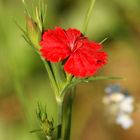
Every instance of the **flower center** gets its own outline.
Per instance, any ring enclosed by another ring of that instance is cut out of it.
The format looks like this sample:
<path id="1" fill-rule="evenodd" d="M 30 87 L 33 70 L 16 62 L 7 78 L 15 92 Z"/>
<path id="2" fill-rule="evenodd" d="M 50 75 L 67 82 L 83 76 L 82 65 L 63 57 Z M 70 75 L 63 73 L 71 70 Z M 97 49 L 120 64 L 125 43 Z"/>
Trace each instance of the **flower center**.
<path id="1" fill-rule="evenodd" d="M 76 40 L 72 42 L 71 42 L 69 47 L 72 53 L 73 52 L 74 52 L 81 47 L 82 47 L 83 44 L 81 40 L 80 42 L 80 39 L 78 39 Z"/>

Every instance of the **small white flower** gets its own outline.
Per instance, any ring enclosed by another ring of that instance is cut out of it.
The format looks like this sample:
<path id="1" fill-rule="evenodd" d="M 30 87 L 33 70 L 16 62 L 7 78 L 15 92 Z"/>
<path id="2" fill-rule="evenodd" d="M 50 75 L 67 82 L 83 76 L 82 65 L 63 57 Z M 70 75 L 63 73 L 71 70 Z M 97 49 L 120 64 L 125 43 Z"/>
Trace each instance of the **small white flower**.
<path id="1" fill-rule="evenodd" d="M 118 117 L 116 119 L 116 123 L 122 126 L 122 128 L 126 129 L 130 128 L 133 124 L 134 123 L 130 116 L 126 114 L 122 114 L 118 115 Z"/>
<path id="2" fill-rule="evenodd" d="M 117 92 L 110 94 L 105 96 L 103 99 L 103 103 L 105 104 L 114 103 L 118 103 L 125 99 L 125 95 L 121 93 Z"/>
<path id="3" fill-rule="evenodd" d="M 134 111 L 134 105 L 133 107 L 134 98 L 131 96 L 127 96 L 129 97 L 125 97 L 125 98 L 120 104 L 120 111 L 127 112 L 125 113 L 130 113 Z"/>
<path id="4" fill-rule="evenodd" d="M 125 98 L 125 102 L 129 103 L 127 104 L 132 104 L 134 102 L 134 98 L 131 96 L 126 96 Z"/>
<path id="5" fill-rule="evenodd" d="M 116 102 L 117 103 L 121 101 L 125 98 L 124 94 L 117 92 L 114 93 L 110 95 L 110 99 L 112 102 Z"/>

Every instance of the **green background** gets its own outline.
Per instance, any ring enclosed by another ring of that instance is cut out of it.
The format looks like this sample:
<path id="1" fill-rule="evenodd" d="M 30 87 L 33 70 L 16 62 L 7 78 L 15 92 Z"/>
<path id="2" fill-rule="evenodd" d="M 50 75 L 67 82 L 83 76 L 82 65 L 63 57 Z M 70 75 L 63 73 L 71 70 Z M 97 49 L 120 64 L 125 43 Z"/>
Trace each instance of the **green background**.
<path id="1" fill-rule="evenodd" d="M 104 50 L 108 52 L 109 56 L 108 64 L 96 74 L 98 75 L 126 77 L 126 80 L 120 81 L 103 81 L 93 82 L 86 84 L 80 84 L 77 88 L 77 93 L 74 101 L 72 123 L 72 134 L 71 139 L 74 140 L 140 140 L 140 136 L 139 132 L 140 128 L 140 107 L 139 103 L 140 99 L 140 54 L 140 0 L 96 0 L 96 2 L 92 16 L 89 25 L 87 34 L 90 39 L 99 42 L 108 36 L 108 40 L 104 44 Z M 30 131 L 39 128 L 39 124 L 35 113 L 38 101 L 45 105 L 54 113 L 56 112 L 55 107 L 52 105 L 53 99 L 48 78 L 44 67 L 40 59 L 27 44 L 22 37 L 22 33 L 15 24 L 14 19 L 25 29 L 25 25 L 24 8 L 20 0 L 0 0 L 0 140 L 41 140 L 45 139 L 43 133 L 39 132 L 35 134 L 28 133 Z M 131 117 L 134 119 L 134 126 L 128 130 L 124 130 L 120 127 L 111 122 L 111 118 L 105 114 L 104 108 L 102 103 L 102 99 L 104 95 L 104 89 L 107 85 L 114 83 L 120 83 L 122 87 L 128 89 L 135 99 L 135 110 Z M 89 5 L 90 0 L 47 0 L 48 7 L 46 24 L 46 28 L 53 28 L 56 26 L 60 26 L 64 28 L 76 28 L 81 29 L 86 11 Z M 46 98 L 51 98 L 52 100 L 46 103 Z M 27 0 L 31 5 L 32 1 Z"/>

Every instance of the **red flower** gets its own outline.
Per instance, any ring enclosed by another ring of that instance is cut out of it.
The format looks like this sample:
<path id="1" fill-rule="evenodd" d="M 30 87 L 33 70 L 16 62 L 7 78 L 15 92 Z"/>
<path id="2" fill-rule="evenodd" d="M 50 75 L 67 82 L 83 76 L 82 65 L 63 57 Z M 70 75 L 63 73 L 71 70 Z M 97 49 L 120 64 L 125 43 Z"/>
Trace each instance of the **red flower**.
<path id="1" fill-rule="evenodd" d="M 52 62 L 58 62 L 62 60 L 66 60 L 65 64 L 64 65 L 64 70 L 69 73 L 77 77 L 82 77 L 91 76 L 95 74 L 95 72 L 105 64 L 107 63 L 107 55 L 105 52 L 101 51 L 102 47 L 101 45 L 92 41 L 89 41 L 87 37 L 84 37 L 80 31 L 76 29 L 71 29 L 65 30 L 59 27 L 58 27 L 54 29 L 56 30 L 51 30 L 45 31 L 42 37 L 42 42 L 41 40 L 40 44 L 42 47 L 40 50 L 42 56 L 46 59 Z"/>

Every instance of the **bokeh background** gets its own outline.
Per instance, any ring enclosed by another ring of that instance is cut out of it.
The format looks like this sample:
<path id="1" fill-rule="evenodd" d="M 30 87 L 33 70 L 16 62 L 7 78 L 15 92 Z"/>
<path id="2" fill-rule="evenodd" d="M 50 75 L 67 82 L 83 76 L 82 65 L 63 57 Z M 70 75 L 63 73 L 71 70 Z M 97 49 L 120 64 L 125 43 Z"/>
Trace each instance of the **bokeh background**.
<path id="1" fill-rule="evenodd" d="M 87 34 L 89 38 L 99 42 L 108 36 L 108 40 L 104 44 L 104 49 L 109 53 L 109 62 L 97 75 L 114 76 L 126 77 L 126 80 L 121 80 L 113 81 L 115 80 L 93 82 L 86 84 L 82 84 L 78 86 L 73 108 L 72 131 L 71 140 L 140 140 L 140 132 L 139 134 L 140 126 L 140 87 L 140 0 L 97 0 L 89 25 Z M 33 134 L 29 133 L 29 131 L 40 127 L 35 113 L 38 101 L 39 101 L 45 104 L 55 112 L 55 110 L 51 105 L 52 100 L 47 104 L 44 99 L 51 97 L 51 92 L 50 87 L 45 69 L 40 59 L 27 44 L 22 37 L 22 33 L 14 23 L 15 19 L 24 29 L 25 25 L 24 10 L 21 0 L 0 0 L 0 140 L 41 140 L 46 139 L 41 132 Z M 134 119 L 134 125 L 131 129 L 125 130 L 109 121 L 110 117 L 105 115 L 102 99 L 104 95 L 104 90 L 107 84 L 118 83 L 124 88 L 128 90 L 135 97 L 135 110 L 131 117 Z M 47 0 L 48 6 L 46 28 L 52 28 L 56 26 L 61 26 L 65 28 L 73 27 L 81 29 L 85 14 L 87 10 L 90 0 Z M 33 2 L 28 0 L 28 4 Z"/>

